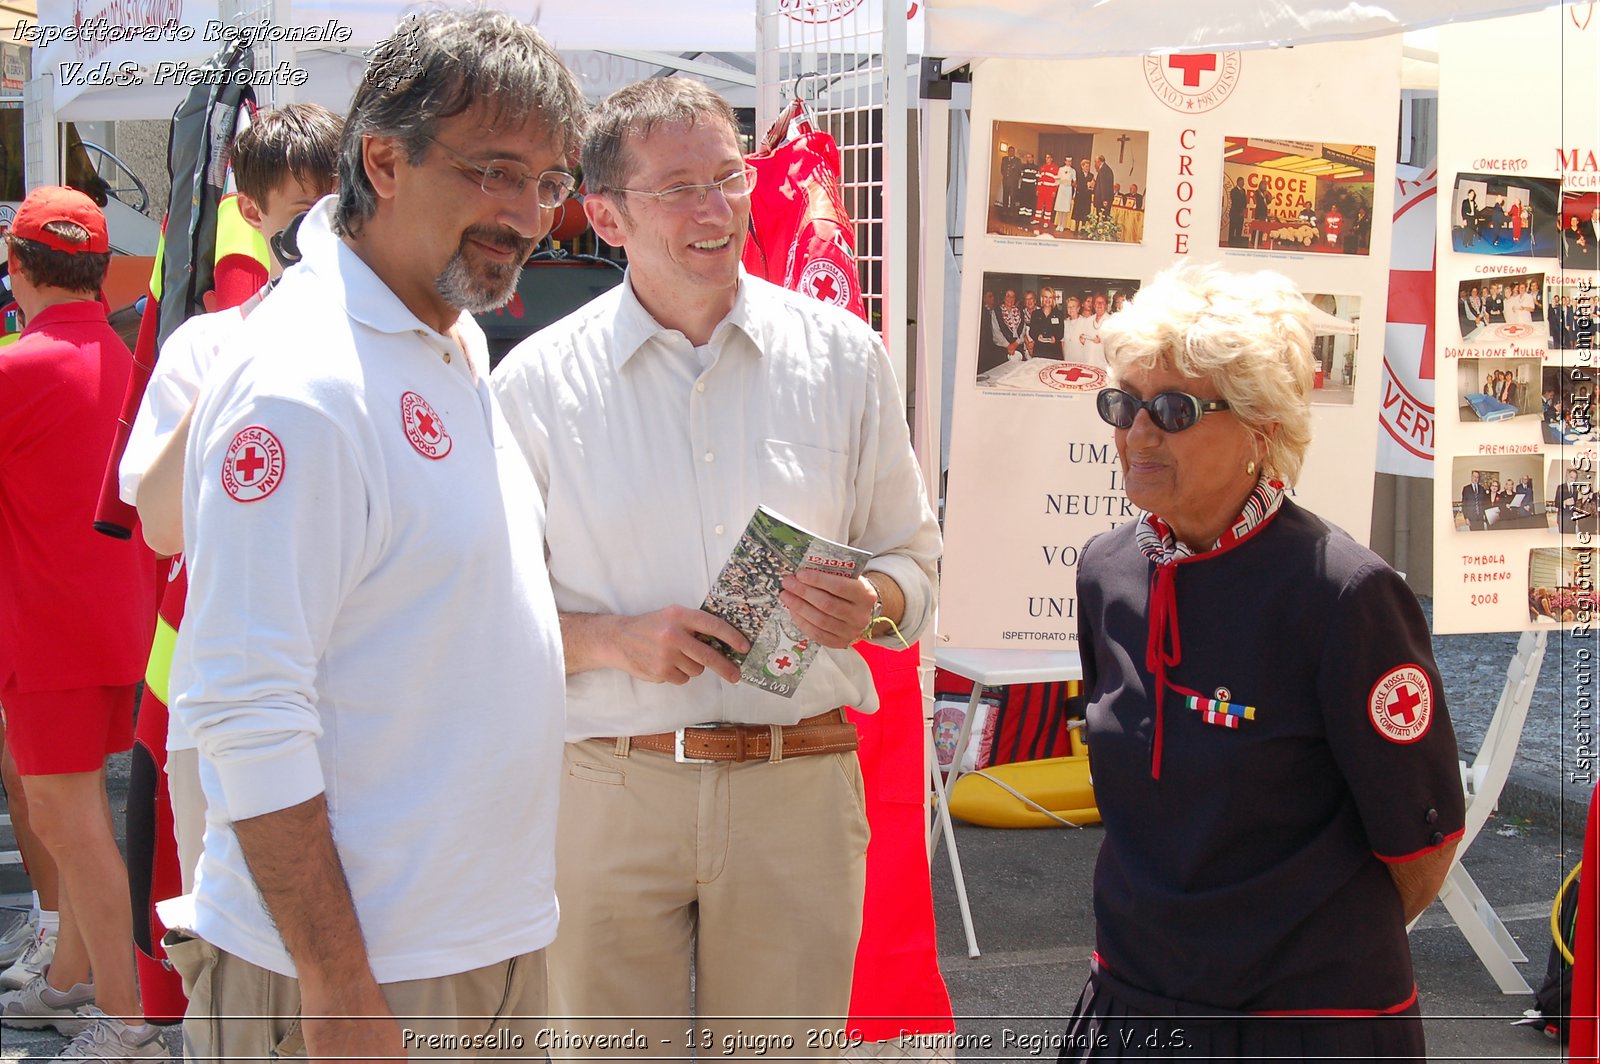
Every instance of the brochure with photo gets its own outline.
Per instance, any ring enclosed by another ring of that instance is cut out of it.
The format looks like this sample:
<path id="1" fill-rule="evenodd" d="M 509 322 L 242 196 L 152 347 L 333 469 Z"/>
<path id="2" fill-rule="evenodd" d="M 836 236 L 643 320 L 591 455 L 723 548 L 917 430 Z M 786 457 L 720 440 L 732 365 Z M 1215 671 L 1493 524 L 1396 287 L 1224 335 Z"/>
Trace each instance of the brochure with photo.
<path id="1" fill-rule="evenodd" d="M 750 651 L 740 655 L 718 640 L 706 640 L 741 668 L 741 681 L 782 697 L 792 697 L 820 648 L 800 631 L 788 609 L 778 601 L 783 578 L 804 569 L 819 569 L 855 577 L 871 554 L 832 541 L 801 528 L 765 506 L 758 507 L 700 608 L 728 622 L 751 641 Z"/>

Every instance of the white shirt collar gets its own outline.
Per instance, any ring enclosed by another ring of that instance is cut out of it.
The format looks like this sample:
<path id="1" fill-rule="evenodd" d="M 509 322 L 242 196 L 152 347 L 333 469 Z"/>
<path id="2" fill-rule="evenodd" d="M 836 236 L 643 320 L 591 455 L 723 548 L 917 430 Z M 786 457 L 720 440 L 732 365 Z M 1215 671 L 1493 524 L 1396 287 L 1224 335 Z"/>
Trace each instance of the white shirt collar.
<path id="1" fill-rule="evenodd" d="M 332 229 L 337 194 L 331 194 L 316 202 L 299 229 L 298 242 L 303 256 L 301 262 L 290 269 L 305 269 L 315 275 L 353 320 L 379 333 L 398 334 L 422 329 L 435 335 L 441 335 L 415 315 L 357 253 Z M 477 331 L 476 321 L 465 311 L 458 311 L 457 326 L 470 323 L 467 332 Z"/>
<path id="2" fill-rule="evenodd" d="M 633 287 L 631 268 L 620 287 L 620 300 L 613 328 L 613 343 L 609 352 L 618 371 L 649 341 L 662 334 L 683 335 L 659 323 L 639 301 Z M 735 304 L 713 331 L 709 345 L 719 346 L 725 341 L 727 329 L 736 328 L 752 341 L 753 353 L 759 357 L 765 346 L 768 332 L 772 327 L 770 314 L 761 314 L 757 308 L 768 293 L 761 292 L 741 266 Z"/>

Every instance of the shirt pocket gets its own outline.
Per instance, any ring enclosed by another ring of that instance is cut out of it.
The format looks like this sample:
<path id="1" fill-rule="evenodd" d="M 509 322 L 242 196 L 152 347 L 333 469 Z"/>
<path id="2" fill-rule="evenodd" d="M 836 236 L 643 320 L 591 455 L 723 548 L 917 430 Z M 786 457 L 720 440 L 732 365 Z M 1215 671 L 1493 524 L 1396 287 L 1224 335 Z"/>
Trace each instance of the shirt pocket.
<path id="1" fill-rule="evenodd" d="M 762 441 L 760 478 L 761 504 L 811 532 L 838 541 L 849 535 L 847 515 L 853 511 L 855 484 L 848 474 L 848 462 L 846 453 L 814 445 L 769 438 Z"/>

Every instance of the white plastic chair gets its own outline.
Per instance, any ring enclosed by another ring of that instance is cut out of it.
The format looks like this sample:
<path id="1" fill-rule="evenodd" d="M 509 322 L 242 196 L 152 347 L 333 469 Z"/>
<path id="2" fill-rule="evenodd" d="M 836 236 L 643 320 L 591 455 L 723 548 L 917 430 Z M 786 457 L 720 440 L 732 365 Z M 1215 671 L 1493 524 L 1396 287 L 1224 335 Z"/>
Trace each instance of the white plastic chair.
<path id="1" fill-rule="evenodd" d="M 1438 897 L 1504 994 L 1532 994 L 1532 989 L 1514 965 L 1528 960 L 1461 862 L 1497 804 L 1516 753 L 1546 648 L 1547 631 L 1524 632 L 1507 670 L 1506 682 L 1480 748 L 1472 763 L 1459 762 L 1466 801 L 1465 829 Z"/>

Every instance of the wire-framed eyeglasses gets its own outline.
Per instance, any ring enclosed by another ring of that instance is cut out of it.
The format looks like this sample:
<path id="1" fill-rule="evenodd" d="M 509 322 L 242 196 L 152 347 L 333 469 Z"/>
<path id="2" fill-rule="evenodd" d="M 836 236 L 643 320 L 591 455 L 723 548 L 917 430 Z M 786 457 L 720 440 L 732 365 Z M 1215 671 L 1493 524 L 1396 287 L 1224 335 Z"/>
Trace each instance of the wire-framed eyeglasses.
<path id="1" fill-rule="evenodd" d="M 702 184 L 682 184 L 658 191 L 618 188 L 613 191 L 654 197 L 660 205 L 670 210 L 689 210 L 702 206 L 712 190 L 720 190 L 725 199 L 734 200 L 750 195 L 756 185 L 757 173 L 753 167 L 746 166 L 715 181 Z"/>
<path id="2" fill-rule="evenodd" d="M 514 200 L 520 197 L 530 182 L 536 182 L 536 193 L 539 205 L 544 208 L 557 208 L 569 197 L 576 187 L 576 180 L 572 174 L 557 170 L 547 170 L 536 174 L 524 165 L 511 160 L 495 159 L 483 164 L 476 163 L 437 139 L 429 136 L 429 141 L 443 149 L 460 167 L 479 176 L 479 188 L 490 197 L 503 200 Z"/>
<path id="3" fill-rule="evenodd" d="M 1218 399 L 1201 399 L 1185 392 L 1171 391 L 1161 393 L 1147 400 L 1141 400 L 1118 388 L 1104 388 L 1097 393 L 1097 410 L 1103 421 L 1117 429 L 1125 430 L 1131 428 L 1141 410 L 1147 411 L 1156 427 L 1167 433 L 1181 432 L 1196 425 L 1205 413 L 1230 409 L 1229 401 Z"/>

